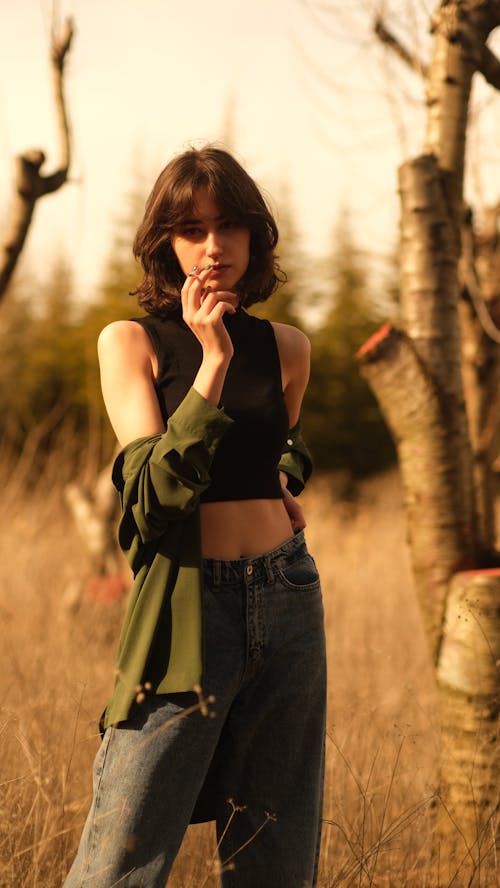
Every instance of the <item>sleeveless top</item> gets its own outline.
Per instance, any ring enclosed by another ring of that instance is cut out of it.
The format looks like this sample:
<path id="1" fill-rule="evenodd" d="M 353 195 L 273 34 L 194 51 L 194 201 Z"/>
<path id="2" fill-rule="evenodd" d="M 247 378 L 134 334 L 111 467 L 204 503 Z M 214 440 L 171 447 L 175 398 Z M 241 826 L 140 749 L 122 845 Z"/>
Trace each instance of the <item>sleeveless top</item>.
<path id="1" fill-rule="evenodd" d="M 217 447 L 211 467 L 211 484 L 201 497 L 201 502 L 282 498 L 282 491 L 278 473 L 278 464 L 288 435 L 289 421 L 283 394 L 279 354 L 273 328 L 270 322 L 259 319 L 238 308 L 234 315 L 225 315 L 224 322 L 233 342 L 234 352 L 226 375 L 221 398 L 221 406 L 233 422 Z M 158 360 L 158 375 L 155 386 L 163 418 L 165 423 L 183 400 L 191 387 L 202 360 L 202 346 L 182 318 L 148 315 L 132 319 L 141 325 L 149 335 Z"/>

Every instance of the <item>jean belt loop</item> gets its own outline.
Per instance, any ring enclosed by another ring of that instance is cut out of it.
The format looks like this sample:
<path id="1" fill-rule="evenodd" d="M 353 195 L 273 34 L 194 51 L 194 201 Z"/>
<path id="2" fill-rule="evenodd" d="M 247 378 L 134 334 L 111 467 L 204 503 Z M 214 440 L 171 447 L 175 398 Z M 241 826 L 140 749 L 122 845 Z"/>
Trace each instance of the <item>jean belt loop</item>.
<path id="1" fill-rule="evenodd" d="M 274 583 L 274 572 L 272 562 L 270 556 L 266 556 L 264 562 L 264 566 L 265 568 L 267 581 L 270 583 Z"/>

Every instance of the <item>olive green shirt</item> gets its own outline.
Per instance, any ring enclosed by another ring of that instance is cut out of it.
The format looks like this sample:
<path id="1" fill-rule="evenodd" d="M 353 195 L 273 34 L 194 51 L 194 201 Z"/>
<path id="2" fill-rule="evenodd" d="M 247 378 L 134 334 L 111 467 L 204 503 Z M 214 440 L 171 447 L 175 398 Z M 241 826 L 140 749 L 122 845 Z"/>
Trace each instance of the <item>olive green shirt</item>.
<path id="1" fill-rule="evenodd" d="M 202 559 L 199 508 L 199 496 L 210 484 L 210 465 L 219 442 L 233 420 L 192 388 L 169 420 L 165 433 L 135 440 L 122 450 L 114 464 L 112 478 L 121 498 L 122 515 L 119 527 L 119 543 L 133 571 L 134 581 L 119 640 L 114 690 L 102 720 L 103 728 L 127 719 L 138 694 L 146 684 L 157 694 L 191 690 L 202 681 L 201 639 L 202 635 L 201 614 Z M 289 490 L 295 495 L 301 491 L 313 467 L 298 424 L 289 433 L 278 468 L 289 475 Z"/>

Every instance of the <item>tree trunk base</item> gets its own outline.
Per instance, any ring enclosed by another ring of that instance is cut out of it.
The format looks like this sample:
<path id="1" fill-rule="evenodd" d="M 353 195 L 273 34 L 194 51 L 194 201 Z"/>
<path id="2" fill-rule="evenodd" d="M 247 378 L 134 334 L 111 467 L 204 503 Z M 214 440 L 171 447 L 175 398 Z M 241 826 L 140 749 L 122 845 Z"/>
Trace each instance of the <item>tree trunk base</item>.
<path id="1" fill-rule="evenodd" d="M 493 850 L 499 839 L 498 822 L 500 795 L 500 766 L 498 744 L 500 637 L 498 629 L 498 610 L 500 598 L 500 569 L 460 572 L 452 578 L 447 604 L 444 636 L 437 673 L 440 696 L 442 740 L 441 772 L 440 776 L 442 809 L 440 818 L 440 834 L 449 838 L 454 834 L 460 841 L 464 852 L 472 854 L 476 860 Z"/>

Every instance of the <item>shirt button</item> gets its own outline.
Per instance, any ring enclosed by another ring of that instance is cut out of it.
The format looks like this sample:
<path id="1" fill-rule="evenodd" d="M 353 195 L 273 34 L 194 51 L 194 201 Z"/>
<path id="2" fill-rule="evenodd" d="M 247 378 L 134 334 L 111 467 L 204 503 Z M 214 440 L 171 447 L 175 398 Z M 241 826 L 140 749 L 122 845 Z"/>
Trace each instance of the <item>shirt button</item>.
<path id="1" fill-rule="evenodd" d="M 249 576 L 253 574 L 253 564 L 252 566 L 251 564 L 246 567 L 246 574 Z"/>
<path id="2" fill-rule="evenodd" d="M 293 439 L 289 438 L 288 438 L 286 443 L 287 443 L 288 446 L 292 446 L 293 444 Z"/>

